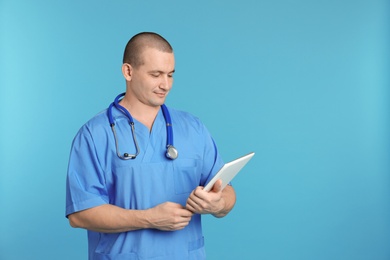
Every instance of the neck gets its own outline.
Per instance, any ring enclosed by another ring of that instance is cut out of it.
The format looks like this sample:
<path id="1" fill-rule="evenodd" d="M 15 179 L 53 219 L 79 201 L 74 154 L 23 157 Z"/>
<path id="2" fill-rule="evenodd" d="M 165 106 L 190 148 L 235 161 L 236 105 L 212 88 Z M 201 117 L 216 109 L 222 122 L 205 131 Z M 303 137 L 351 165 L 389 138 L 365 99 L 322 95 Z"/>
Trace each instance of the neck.
<path id="1" fill-rule="evenodd" d="M 149 106 L 139 102 L 135 104 L 133 104 L 127 100 L 125 95 L 125 97 L 118 103 L 121 105 L 126 108 L 131 115 L 135 119 L 143 124 L 151 131 L 154 121 L 160 109 L 160 106 Z"/>

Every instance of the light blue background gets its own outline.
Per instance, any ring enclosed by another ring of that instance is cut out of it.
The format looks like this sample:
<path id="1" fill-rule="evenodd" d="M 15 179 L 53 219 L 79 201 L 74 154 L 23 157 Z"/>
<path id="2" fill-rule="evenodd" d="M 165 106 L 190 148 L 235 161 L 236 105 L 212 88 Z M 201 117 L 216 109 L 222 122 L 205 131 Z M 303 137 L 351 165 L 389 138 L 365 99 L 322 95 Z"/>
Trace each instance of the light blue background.
<path id="1" fill-rule="evenodd" d="M 257 154 L 234 181 L 238 199 L 235 209 L 225 219 L 203 218 L 208 259 L 264 259 L 271 260 L 354 259 L 390 259 L 390 114 L 390 3 L 384 0 L 311 1 L 307 0 L 197 1 L 45 1 L 1 0 L 0 5 L 0 208 L 0 259 L 87 259 L 85 230 L 71 229 L 64 215 L 66 169 L 71 142 L 76 132 L 83 123 L 106 106 L 125 86 L 120 70 L 123 48 L 131 36 L 142 31 L 156 31 L 168 39 L 175 49 L 176 63 L 175 84 L 166 104 L 198 115 L 211 131 L 225 160 L 229 160 L 253 150 Z"/>

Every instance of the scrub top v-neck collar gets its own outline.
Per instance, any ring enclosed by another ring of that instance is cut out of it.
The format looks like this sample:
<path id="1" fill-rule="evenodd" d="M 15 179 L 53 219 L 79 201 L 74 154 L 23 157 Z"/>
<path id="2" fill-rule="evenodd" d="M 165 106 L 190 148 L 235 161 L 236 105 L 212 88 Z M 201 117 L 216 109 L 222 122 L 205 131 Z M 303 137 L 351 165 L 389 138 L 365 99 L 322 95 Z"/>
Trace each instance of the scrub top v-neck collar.
<path id="1" fill-rule="evenodd" d="M 165 131 L 165 120 L 161 108 L 160 108 L 153 123 L 151 130 L 138 120 L 133 118 L 135 126 L 135 132 L 136 132 L 140 148 L 143 152 L 142 161 L 150 161 L 152 158 L 155 150 L 161 150 L 161 136 L 166 136 L 166 134 L 161 135 L 161 131 Z M 162 142 L 165 143 L 165 140 Z"/>

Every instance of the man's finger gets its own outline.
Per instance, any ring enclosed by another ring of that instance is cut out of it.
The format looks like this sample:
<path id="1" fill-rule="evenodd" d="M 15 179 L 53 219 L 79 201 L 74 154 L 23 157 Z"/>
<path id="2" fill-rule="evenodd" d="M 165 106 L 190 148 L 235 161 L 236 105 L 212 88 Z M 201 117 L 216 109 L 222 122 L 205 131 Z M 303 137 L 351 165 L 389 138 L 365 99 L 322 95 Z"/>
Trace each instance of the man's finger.
<path id="1" fill-rule="evenodd" d="M 222 187 L 222 180 L 218 180 L 214 185 L 212 191 L 215 192 L 220 192 Z"/>

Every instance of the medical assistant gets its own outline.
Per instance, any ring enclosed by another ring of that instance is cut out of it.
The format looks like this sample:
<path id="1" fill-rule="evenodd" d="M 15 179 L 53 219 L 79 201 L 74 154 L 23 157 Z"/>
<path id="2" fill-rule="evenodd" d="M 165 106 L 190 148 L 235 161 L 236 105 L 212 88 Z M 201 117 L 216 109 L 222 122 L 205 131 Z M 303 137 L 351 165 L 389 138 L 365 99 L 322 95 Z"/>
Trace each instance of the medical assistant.
<path id="1" fill-rule="evenodd" d="M 166 158 L 166 125 L 161 109 L 158 113 L 151 132 L 146 126 L 134 119 L 135 123 L 135 132 L 141 153 L 134 159 L 122 160 L 116 154 L 114 137 L 107 118 L 107 111 L 103 111 L 85 124 L 77 134 L 73 142 L 69 161 L 66 196 L 66 216 L 75 212 L 109 203 L 127 209 L 147 209 L 167 201 L 179 203 L 184 206 L 192 190 L 199 186 L 204 186 L 216 173 L 223 166 L 223 162 L 219 155 L 215 144 L 210 134 L 202 123 L 195 116 L 168 107 L 172 119 L 173 131 L 175 146 L 179 154 L 177 159 L 173 160 Z M 167 259 L 171 260 L 180 259 L 205 259 L 204 241 L 201 225 L 201 218 L 200 214 L 194 214 L 188 226 L 181 230 L 169 232 L 152 229 L 145 229 L 120 233 L 100 233 L 88 230 L 88 243 L 89 259 Z M 135 149 L 130 128 L 127 117 L 117 109 L 113 107 L 113 116 L 115 120 L 119 149 L 131 153 L 135 153 Z"/>

